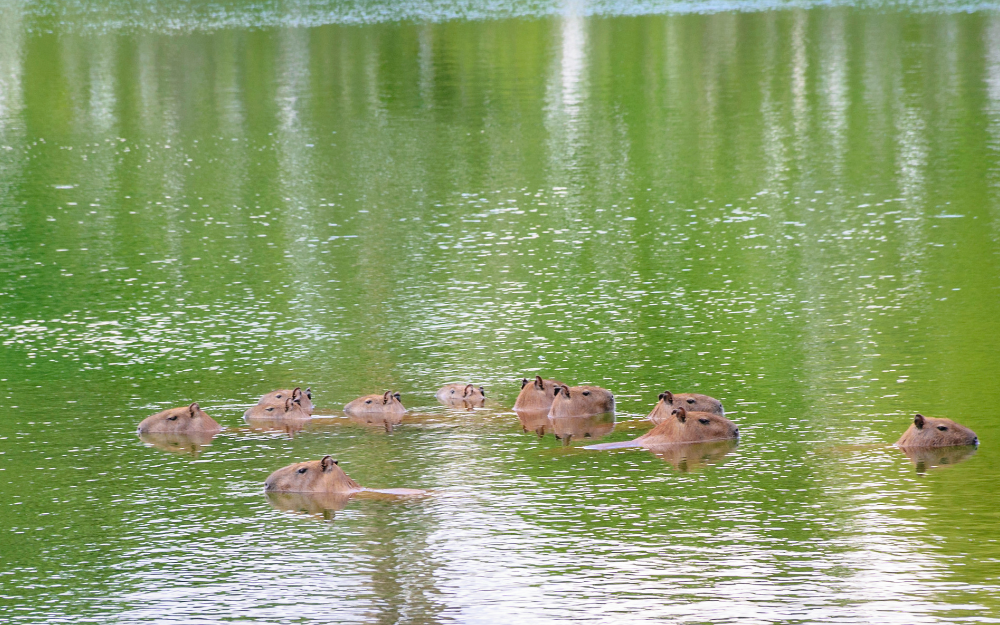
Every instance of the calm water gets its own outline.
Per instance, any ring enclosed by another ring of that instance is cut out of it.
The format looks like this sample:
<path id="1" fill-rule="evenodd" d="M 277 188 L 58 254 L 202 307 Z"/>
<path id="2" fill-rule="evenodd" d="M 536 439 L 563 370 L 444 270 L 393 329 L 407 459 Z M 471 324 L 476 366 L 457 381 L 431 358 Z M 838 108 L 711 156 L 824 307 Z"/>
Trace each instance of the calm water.
<path id="1" fill-rule="evenodd" d="M 1000 621 L 1000 417 L 1000 13 L 978 5 L 918 3 L 855 7 L 809 3 L 326 3 L 13 2 L 0 3 L 0 286 L 0 621 L 11 623 L 166 622 L 593 623 L 919 623 Z M 739 446 L 660 457 L 643 450 L 588 451 L 546 432 L 540 437 L 510 410 L 523 375 L 607 386 L 618 398 L 617 424 L 602 442 L 634 439 L 661 390 L 705 392 L 720 398 L 742 431 Z M 429 488 L 433 496 L 396 502 L 356 498 L 344 506 L 272 501 L 261 493 L 264 478 L 277 467 L 329 453 L 363 486 Z M 910 459 L 891 446 L 915 413 L 956 418 L 977 431 L 983 444 L 972 457 Z M 320 417 L 298 433 L 248 428 L 241 413 L 265 391 L 311 385 Z M 154 411 L 197 401 L 227 429 L 208 444 L 138 440 L 134 425 Z M 411 412 L 392 434 L 345 419 L 338 411 L 357 395 L 398 389 Z M 442 383 L 467 380 L 486 386 L 490 404 L 472 412 L 439 407 L 432 394 Z"/>

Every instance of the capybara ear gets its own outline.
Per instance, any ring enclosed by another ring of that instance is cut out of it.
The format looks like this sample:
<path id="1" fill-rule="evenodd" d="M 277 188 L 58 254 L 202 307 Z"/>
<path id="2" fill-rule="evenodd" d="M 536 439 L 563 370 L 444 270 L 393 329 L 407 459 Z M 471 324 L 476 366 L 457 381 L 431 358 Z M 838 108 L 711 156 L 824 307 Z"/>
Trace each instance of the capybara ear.
<path id="1" fill-rule="evenodd" d="M 919 413 L 914 416 L 914 424 L 918 429 L 922 429 L 925 424 L 925 417 Z"/>
<path id="2" fill-rule="evenodd" d="M 197 417 L 200 408 L 197 402 L 193 402 L 189 407 L 190 414 L 191 418 Z"/>
<path id="3" fill-rule="evenodd" d="M 306 396 L 311 400 L 311 388 L 307 387 L 306 391 L 305 392 Z"/>
<path id="4" fill-rule="evenodd" d="M 570 390 L 568 386 L 563 385 L 561 388 L 563 393 L 567 399 L 570 398 Z"/>
<path id="5" fill-rule="evenodd" d="M 481 394 L 484 399 L 485 397 L 485 392 L 484 387 L 480 386 L 479 389 Z"/>
<path id="6" fill-rule="evenodd" d="M 522 378 L 521 385 L 522 390 L 529 382 L 526 378 Z"/>
<path id="7" fill-rule="evenodd" d="M 383 404 L 387 404 L 389 402 L 391 395 L 392 397 L 392 392 L 390 391 L 385 391 L 384 395 L 383 396 Z"/>
<path id="8" fill-rule="evenodd" d="M 537 376 L 536 374 L 534 383 L 537 388 L 541 390 L 544 389 L 544 382 L 542 378 L 538 375 Z"/>
<path id="9" fill-rule="evenodd" d="M 467 397 L 469 395 L 474 392 L 474 387 L 472 383 L 466 385 L 463 392 L 463 397 Z"/>
<path id="10" fill-rule="evenodd" d="M 332 470 L 333 466 L 339 464 L 329 455 L 325 455 L 321 460 L 321 468 L 323 472 L 328 472 Z"/>
<path id="11" fill-rule="evenodd" d="M 686 411 L 683 407 L 678 407 L 673 410 L 671 414 L 676 415 L 677 419 L 683 424 L 686 420 Z"/>
<path id="12" fill-rule="evenodd" d="M 668 403 L 673 403 L 673 397 L 671 391 L 665 391 L 658 396 L 658 400 L 664 400 Z"/>
<path id="13" fill-rule="evenodd" d="M 294 404 L 293 399 L 289 397 L 290 398 L 286 398 L 284 406 L 284 410 L 287 414 L 292 408 L 293 402 Z"/>
<path id="14" fill-rule="evenodd" d="M 300 387 L 297 387 L 293 390 L 291 395 L 292 399 L 296 399 L 300 398 L 302 393 Z"/>
<path id="15" fill-rule="evenodd" d="M 558 396 L 560 392 L 561 388 L 562 387 L 557 386 L 555 387 L 554 388 L 554 396 Z"/>
<path id="16" fill-rule="evenodd" d="M 401 394 L 397 392 L 393 394 L 393 396 L 397 401 L 401 401 Z"/>

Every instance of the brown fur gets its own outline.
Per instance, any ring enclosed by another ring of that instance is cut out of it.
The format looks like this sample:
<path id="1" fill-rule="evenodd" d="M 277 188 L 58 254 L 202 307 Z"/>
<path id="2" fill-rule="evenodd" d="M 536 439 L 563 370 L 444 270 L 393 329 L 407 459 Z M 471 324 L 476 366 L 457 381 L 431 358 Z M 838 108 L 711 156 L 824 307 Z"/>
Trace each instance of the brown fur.
<path id="1" fill-rule="evenodd" d="M 635 440 L 646 447 L 654 445 L 701 442 L 720 440 L 737 439 L 739 431 L 737 426 L 727 418 L 715 414 L 703 412 L 688 412 L 682 408 L 674 408 L 672 412 L 672 418 L 662 422 L 656 426 L 646 434 Z"/>
<path id="2" fill-rule="evenodd" d="M 399 394 L 387 391 L 381 395 L 375 394 L 363 396 L 352 401 L 346 405 L 344 409 L 345 413 L 356 415 L 383 414 L 382 415 L 398 414 L 401 415 L 407 411 L 401 402 Z"/>
<path id="3" fill-rule="evenodd" d="M 361 486 L 347 475 L 328 454 L 319 460 L 295 463 L 274 471 L 265 481 L 265 492 L 328 493 L 353 493 L 361 490 Z"/>
<path id="4" fill-rule="evenodd" d="M 615 426 L 615 416 L 610 411 L 593 415 L 561 417 L 549 417 L 553 433 L 557 440 L 561 440 L 564 446 L 569 445 L 572 440 L 598 439 L 612 432 Z"/>
<path id="5" fill-rule="evenodd" d="M 707 412 L 721 416 L 725 416 L 723 407 L 720 401 L 707 395 L 692 393 L 681 393 L 675 394 L 665 391 L 659 395 L 658 402 L 647 418 L 655 424 L 659 424 L 669 418 L 673 409 L 680 407 L 689 412 Z"/>
<path id="6" fill-rule="evenodd" d="M 223 428 L 200 408 L 196 402 L 186 406 L 165 410 L 148 417 L 139 423 L 137 429 L 139 434 L 150 433 L 172 433 L 219 432 Z"/>
<path id="7" fill-rule="evenodd" d="M 482 386 L 476 387 L 472 384 L 453 383 L 455 384 L 447 384 L 437 391 L 436 398 L 442 403 L 446 405 L 462 407 L 482 407 L 485 403 L 485 392 Z"/>
<path id="8" fill-rule="evenodd" d="M 563 386 L 561 382 L 550 379 L 544 379 L 536 375 L 534 381 L 530 381 L 526 378 L 522 379 L 522 387 L 514 406 L 514 411 L 523 410 L 528 411 L 549 410 L 553 402 L 556 387 Z"/>
<path id="9" fill-rule="evenodd" d="M 302 420 L 309 419 L 310 415 L 302 406 L 298 400 L 293 400 L 291 395 L 286 395 L 284 400 L 274 399 L 271 403 L 265 404 L 259 404 L 248 409 L 244 414 L 244 419 L 248 421 L 257 419 L 274 420 L 282 419 L 295 420 Z"/>
<path id="10" fill-rule="evenodd" d="M 931 418 L 918 414 L 914 416 L 914 421 L 895 444 L 899 448 L 916 447 L 942 447 L 978 444 L 978 438 L 972 430 L 946 418 Z"/>
<path id="11" fill-rule="evenodd" d="M 292 390 L 280 389 L 264 395 L 258 401 L 257 406 L 283 406 L 287 398 L 297 401 L 307 416 L 311 416 L 314 410 L 314 405 L 311 400 L 311 389 L 307 388 L 304 392 L 299 386 Z M 274 416 L 270 414 L 266 415 L 261 414 L 259 416 L 270 418 Z M 253 416 L 258 416 L 256 412 Z"/>
<path id="12" fill-rule="evenodd" d="M 596 415 L 615 411 L 614 395 L 609 391 L 598 386 L 580 386 L 570 387 L 562 385 L 557 388 L 549 413 L 550 418 Z"/>

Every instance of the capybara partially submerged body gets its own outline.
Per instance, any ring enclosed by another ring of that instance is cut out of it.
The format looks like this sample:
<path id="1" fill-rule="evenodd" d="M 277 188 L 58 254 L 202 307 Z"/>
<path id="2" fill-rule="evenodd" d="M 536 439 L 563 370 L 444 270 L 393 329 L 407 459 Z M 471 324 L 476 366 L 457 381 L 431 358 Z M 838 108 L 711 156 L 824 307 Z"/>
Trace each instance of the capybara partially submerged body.
<path id="1" fill-rule="evenodd" d="M 533 382 L 525 378 L 521 382 L 522 387 L 513 408 L 516 411 L 538 411 L 543 410 L 548 411 L 552 404 L 557 387 L 564 386 L 561 382 L 549 379 L 544 379 L 536 375 Z"/>
<path id="2" fill-rule="evenodd" d="M 945 447 L 971 445 L 978 445 L 978 436 L 970 429 L 946 418 L 931 418 L 918 414 L 914 416 L 914 421 L 895 444 L 898 448 L 921 447 Z"/>
<path id="3" fill-rule="evenodd" d="M 610 391 L 596 386 L 581 386 L 569 387 L 565 385 L 556 386 L 553 402 L 549 412 L 549 418 L 584 416 L 613 412 L 615 408 L 614 396 Z"/>
<path id="4" fill-rule="evenodd" d="M 671 418 L 661 422 L 644 435 L 635 440 L 644 447 L 667 444 L 678 444 L 724 440 L 737 439 L 739 435 L 739 427 L 727 418 L 716 414 L 705 412 L 689 412 L 682 408 L 674 408 L 671 412 Z"/>
<path id="5" fill-rule="evenodd" d="M 572 440 L 598 439 L 612 432 L 615 426 L 615 417 L 613 412 L 608 411 L 603 413 L 580 416 L 550 417 L 549 422 L 551 423 L 552 431 L 556 439 L 561 441 L 564 446 L 569 445 Z"/>
<path id="6" fill-rule="evenodd" d="M 367 489 L 362 487 L 342 470 L 331 456 L 328 455 L 319 460 L 295 463 L 274 471 L 265 481 L 264 487 L 265 493 L 297 493 L 305 495 L 316 495 L 337 500 L 342 497 L 348 497 L 361 493 L 373 493 L 379 496 L 405 496 L 426 495 L 425 491 L 413 489 Z M 342 507 L 334 505 L 334 510 Z"/>
<path id="7" fill-rule="evenodd" d="M 298 403 L 307 416 L 311 416 L 314 410 L 314 405 L 311 400 L 311 389 L 307 388 L 304 392 L 299 386 L 292 390 L 280 389 L 264 395 L 259 400 L 256 406 L 245 412 L 244 417 L 259 417 L 274 418 L 274 413 L 262 414 L 262 411 L 255 411 L 254 408 L 271 406 L 284 407 L 286 399 L 290 398 Z"/>
<path id="8" fill-rule="evenodd" d="M 482 386 L 476 387 L 472 384 L 452 383 L 454 384 L 447 384 L 437 391 L 436 398 L 442 403 L 446 405 L 464 407 L 482 407 L 485 403 L 485 392 Z"/>
<path id="9" fill-rule="evenodd" d="M 688 412 L 706 412 L 725 417 L 724 409 L 720 401 L 707 395 L 692 393 L 684 393 L 672 394 L 668 390 L 659 395 L 657 404 L 647 418 L 655 424 L 659 424 L 671 417 L 671 413 L 674 408 L 683 408 Z"/>
<path id="10" fill-rule="evenodd" d="M 136 431 L 141 434 L 148 433 L 216 433 L 221 431 L 222 427 L 201 409 L 196 402 L 186 406 L 165 410 L 150 416 L 140 422 Z"/>
<path id="11" fill-rule="evenodd" d="M 344 408 L 344 412 L 353 415 L 371 415 L 375 414 L 386 415 L 401 415 L 407 411 L 401 402 L 400 394 L 387 391 L 381 395 L 376 394 L 363 396 L 348 403 Z"/>
<path id="12" fill-rule="evenodd" d="M 284 399 L 273 398 L 269 403 L 255 405 L 244 413 L 244 419 L 248 421 L 257 420 L 277 420 L 281 419 L 294 420 L 304 420 L 312 418 L 310 412 L 306 411 L 298 399 L 294 399 L 292 394 L 283 394 Z M 283 393 L 281 390 L 274 393 Z"/>

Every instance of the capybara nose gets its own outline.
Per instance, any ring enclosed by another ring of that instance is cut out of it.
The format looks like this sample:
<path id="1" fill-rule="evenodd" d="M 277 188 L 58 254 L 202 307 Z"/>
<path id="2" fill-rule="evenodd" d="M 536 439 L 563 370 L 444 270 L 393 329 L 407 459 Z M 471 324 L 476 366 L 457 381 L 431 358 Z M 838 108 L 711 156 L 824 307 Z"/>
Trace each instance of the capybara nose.
<path id="1" fill-rule="evenodd" d="M 978 445 L 979 443 L 978 436 L 975 436 L 972 442 L 973 445 Z"/>

